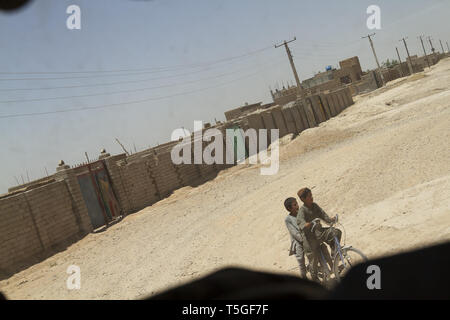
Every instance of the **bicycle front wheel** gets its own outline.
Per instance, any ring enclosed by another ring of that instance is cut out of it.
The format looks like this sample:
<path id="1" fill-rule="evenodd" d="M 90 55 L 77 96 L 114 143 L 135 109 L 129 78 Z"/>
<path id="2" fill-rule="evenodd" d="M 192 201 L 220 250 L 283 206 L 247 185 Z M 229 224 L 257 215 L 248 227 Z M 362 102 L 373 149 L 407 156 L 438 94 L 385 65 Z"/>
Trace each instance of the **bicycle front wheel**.
<path id="1" fill-rule="evenodd" d="M 334 259 L 333 271 L 337 281 L 341 280 L 350 269 L 354 266 L 358 264 L 366 262 L 368 259 L 362 252 L 355 248 L 349 247 L 347 248 L 343 248 L 341 252 L 342 252 L 342 257 L 338 252 Z"/>

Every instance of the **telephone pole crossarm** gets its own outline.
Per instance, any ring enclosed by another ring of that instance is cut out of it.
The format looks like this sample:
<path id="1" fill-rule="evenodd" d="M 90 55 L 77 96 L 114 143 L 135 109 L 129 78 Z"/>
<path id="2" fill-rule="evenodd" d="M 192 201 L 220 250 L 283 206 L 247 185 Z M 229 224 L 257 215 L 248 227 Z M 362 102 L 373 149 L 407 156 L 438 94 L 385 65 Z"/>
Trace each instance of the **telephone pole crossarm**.
<path id="1" fill-rule="evenodd" d="M 291 52 L 287 44 L 296 40 L 296 38 L 295 36 L 292 40 L 286 41 L 286 39 L 283 43 L 278 45 L 274 45 L 275 48 L 278 48 L 284 46 L 290 63 L 294 76 L 297 86 L 298 92 L 301 94 L 303 90 L 301 89 L 303 89 L 300 82 L 295 66 Z"/>

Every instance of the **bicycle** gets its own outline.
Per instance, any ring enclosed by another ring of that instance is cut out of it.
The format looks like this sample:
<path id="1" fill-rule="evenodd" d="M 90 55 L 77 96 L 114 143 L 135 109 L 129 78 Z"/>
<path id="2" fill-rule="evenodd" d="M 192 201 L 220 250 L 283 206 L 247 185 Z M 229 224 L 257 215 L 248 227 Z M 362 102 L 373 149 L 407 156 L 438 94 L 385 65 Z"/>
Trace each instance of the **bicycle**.
<path id="1" fill-rule="evenodd" d="M 367 261 L 368 259 L 361 251 L 351 246 L 346 246 L 344 240 L 344 245 L 342 246 L 336 236 L 334 236 L 335 247 L 336 249 L 333 257 L 331 257 L 331 264 L 330 269 L 321 249 L 320 251 L 320 263 L 322 271 L 321 273 L 317 272 L 318 274 L 319 281 L 325 284 L 329 284 L 333 276 L 338 283 L 352 267 L 357 264 L 362 263 Z M 320 226 L 320 219 L 317 218 L 312 221 L 313 227 L 312 225 L 311 231 L 314 232 L 314 229 L 318 226 Z M 334 228 L 334 226 L 338 221 L 338 214 L 335 220 L 331 225 L 330 223 L 330 228 Z M 344 230 L 343 226 L 340 224 Z"/>

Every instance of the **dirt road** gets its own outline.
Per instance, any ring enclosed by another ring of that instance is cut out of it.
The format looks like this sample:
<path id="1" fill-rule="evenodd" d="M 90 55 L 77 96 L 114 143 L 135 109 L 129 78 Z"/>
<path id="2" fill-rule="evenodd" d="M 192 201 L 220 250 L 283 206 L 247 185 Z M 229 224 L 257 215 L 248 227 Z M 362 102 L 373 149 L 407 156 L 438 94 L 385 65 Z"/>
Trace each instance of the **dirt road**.
<path id="1" fill-rule="evenodd" d="M 284 222 L 283 200 L 304 186 L 312 187 L 315 200 L 331 217 L 338 213 L 345 228 L 346 241 L 365 252 L 370 258 L 450 239 L 450 59 L 446 59 L 425 72 L 389 83 L 387 87 L 356 98 L 356 103 L 341 114 L 315 128 L 309 129 L 293 140 L 281 146 L 281 160 L 279 173 L 273 176 L 262 176 L 257 166 L 238 166 L 221 173 L 216 179 L 196 188 L 184 188 L 175 192 L 171 197 L 126 218 L 103 233 L 89 235 L 66 250 L 1 282 L 0 289 L 11 299 L 134 299 L 198 277 L 223 266 L 236 265 L 257 269 L 298 274 L 296 258 L 288 256 L 289 238 Z M 66 289 L 67 267 L 73 264 L 81 267 L 81 290 Z"/>

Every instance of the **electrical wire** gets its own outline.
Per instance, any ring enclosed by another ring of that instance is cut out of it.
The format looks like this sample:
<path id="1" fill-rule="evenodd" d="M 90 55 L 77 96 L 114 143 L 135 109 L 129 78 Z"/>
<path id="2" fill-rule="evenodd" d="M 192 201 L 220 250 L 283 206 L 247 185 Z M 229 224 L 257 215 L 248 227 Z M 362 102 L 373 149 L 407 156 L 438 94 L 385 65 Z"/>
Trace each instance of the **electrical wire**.
<path id="1" fill-rule="evenodd" d="M 0 72 L 0 74 L 11 75 L 17 74 L 20 75 L 47 74 L 73 74 L 96 73 L 107 73 L 130 72 L 125 74 L 115 74 L 111 76 L 124 76 L 144 74 L 163 72 L 172 71 L 179 69 L 193 68 L 208 67 L 212 65 L 218 64 L 246 57 L 265 51 L 273 47 L 269 46 L 271 47 L 266 47 L 250 52 L 241 55 L 220 59 L 212 62 L 191 64 L 189 65 L 181 65 L 169 67 L 160 67 L 137 69 L 106 70 L 77 71 L 65 71 L 43 72 L 34 71 L 32 72 Z M 40 78 L 22 78 L 0 79 L 0 81 L 10 80 L 8 81 L 19 80 L 50 80 L 73 79 L 89 78 L 106 77 L 112 75 L 106 74 L 108 75 L 90 76 L 76 77 Z M 149 71 L 141 71 L 143 70 L 151 70 Z"/>
<path id="2" fill-rule="evenodd" d="M 187 72 L 179 74 L 172 75 L 160 77 L 156 77 L 136 80 L 118 81 L 114 82 L 89 84 L 77 85 L 59 86 L 51 87 L 14 88 L 0 88 L 0 91 L 6 92 L 13 91 L 25 91 L 42 90 L 65 89 L 79 88 L 88 87 L 94 87 L 111 86 L 121 84 L 125 84 L 147 82 L 157 80 L 171 79 L 176 78 L 181 78 L 185 76 L 189 76 L 207 71 L 210 71 L 210 68 L 200 70 Z"/>
<path id="3" fill-rule="evenodd" d="M 115 92 L 107 92 L 91 94 L 74 95 L 66 96 L 53 97 L 41 98 L 28 99 L 10 100 L 6 100 L 0 101 L 0 103 L 6 104 L 7 103 L 12 104 L 10 103 L 32 102 L 45 101 L 65 99 L 73 98 L 92 97 L 96 96 L 111 95 L 125 93 L 145 91 L 156 89 L 166 88 L 170 87 L 199 82 L 207 80 L 215 79 L 231 75 L 237 72 L 230 72 L 214 76 L 198 79 L 190 81 L 186 81 L 177 83 L 164 85 L 149 87 L 135 89 L 114 91 Z M 255 68 L 255 66 L 251 66 L 251 70 Z M 248 66 L 246 69 L 250 69 Z"/>
<path id="4" fill-rule="evenodd" d="M 144 99 L 125 102 L 121 103 L 107 104 L 98 106 L 86 107 L 74 108 L 70 109 L 49 111 L 44 112 L 24 113 L 18 114 L 0 115 L 0 119 L 16 118 L 20 117 L 35 116 L 52 114 L 72 112 L 79 111 L 100 109 L 126 105 L 135 104 L 151 101 L 161 100 L 174 97 L 181 96 L 189 94 L 203 91 L 215 88 L 241 80 L 247 78 L 252 77 L 260 73 L 261 71 L 260 69 L 259 71 L 245 76 L 234 79 L 231 81 L 225 82 L 220 84 L 199 89 L 195 90 L 187 91 L 171 95 L 158 97 L 148 98 Z M 269 67 L 277 65 L 275 64 Z"/>

